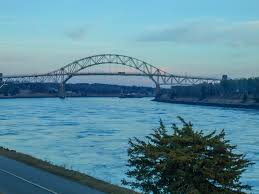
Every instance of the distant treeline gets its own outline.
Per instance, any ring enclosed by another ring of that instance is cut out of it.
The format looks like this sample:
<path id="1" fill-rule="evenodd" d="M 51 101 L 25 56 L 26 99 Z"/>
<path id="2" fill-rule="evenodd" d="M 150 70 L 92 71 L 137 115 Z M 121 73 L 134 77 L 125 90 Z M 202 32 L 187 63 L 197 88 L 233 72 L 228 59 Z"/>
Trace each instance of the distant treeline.
<path id="1" fill-rule="evenodd" d="M 259 102 L 259 78 L 251 78 L 247 79 L 225 79 L 220 82 L 215 84 L 207 83 L 189 86 L 174 86 L 170 89 L 164 89 L 161 91 L 161 95 L 165 95 L 169 98 L 177 98 L 186 97 L 202 99 L 213 97 L 217 98 L 236 99 L 241 99 L 242 101 L 253 100 Z M 95 94 L 104 95 L 118 95 L 122 93 L 137 93 L 146 95 L 150 96 L 154 95 L 154 88 L 148 87 L 127 86 L 100 84 L 77 83 L 75 84 L 70 83 L 66 84 L 66 92 L 72 94 L 82 96 L 86 96 Z M 5 96 L 13 96 L 21 94 L 33 94 L 42 93 L 52 95 L 58 95 L 60 85 L 56 83 L 9 83 L 0 89 L 0 95 Z"/>
<path id="2" fill-rule="evenodd" d="M 248 79 L 227 79 L 223 80 L 219 83 L 213 84 L 209 83 L 205 83 L 196 85 L 188 86 L 176 86 L 172 87 L 170 92 L 169 95 L 170 98 L 185 97 L 193 97 L 197 98 L 202 99 L 210 97 L 217 97 L 235 99 L 243 99 L 241 100 L 246 101 L 249 99 L 253 99 L 257 101 L 259 101 L 259 78 L 250 78 Z"/>
<path id="3" fill-rule="evenodd" d="M 66 83 L 66 89 L 67 93 L 71 93 L 79 95 L 85 96 L 93 94 L 108 95 L 126 93 L 140 93 L 146 95 L 153 95 L 154 93 L 154 88 L 149 87 L 127 86 L 101 84 L 75 83 L 75 84 L 68 83 L 67 85 Z M 58 94 L 60 85 L 55 83 L 8 83 L 8 84 L 0 89 L 0 95 L 7 96 L 13 96 L 18 95 L 22 93 L 30 93 L 34 94 L 39 93 L 49 94 L 53 95 Z"/>

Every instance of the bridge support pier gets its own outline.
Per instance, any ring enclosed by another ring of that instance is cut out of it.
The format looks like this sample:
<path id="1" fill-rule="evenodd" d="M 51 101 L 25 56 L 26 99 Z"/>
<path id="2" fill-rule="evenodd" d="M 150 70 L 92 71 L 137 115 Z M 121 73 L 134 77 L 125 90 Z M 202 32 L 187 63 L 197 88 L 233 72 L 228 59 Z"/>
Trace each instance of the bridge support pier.
<path id="1" fill-rule="evenodd" d="M 155 93 L 155 97 L 156 99 L 160 97 L 161 93 L 161 89 L 159 84 L 156 84 Z"/>
<path id="2" fill-rule="evenodd" d="M 59 89 L 59 94 L 58 94 L 60 98 L 65 98 L 66 96 L 65 87 L 65 83 L 61 83 Z"/>

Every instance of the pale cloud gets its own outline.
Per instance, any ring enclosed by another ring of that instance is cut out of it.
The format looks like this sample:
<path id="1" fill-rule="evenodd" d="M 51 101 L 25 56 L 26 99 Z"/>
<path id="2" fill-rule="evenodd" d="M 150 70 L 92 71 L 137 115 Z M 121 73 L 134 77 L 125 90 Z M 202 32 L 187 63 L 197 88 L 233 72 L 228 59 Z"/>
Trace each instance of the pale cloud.
<path id="1" fill-rule="evenodd" d="M 212 44 L 212 43 L 228 45 L 229 46 L 259 46 L 259 20 L 257 21 L 251 21 L 231 23 L 219 21 L 201 22 L 191 22 L 185 23 L 181 25 L 168 26 L 164 26 L 160 28 L 149 30 L 144 34 L 138 38 L 139 41 L 156 42 L 172 42 L 186 44 Z"/>
<path id="2" fill-rule="evenodd" d="M 87 27 L 83 26 L 85 27 L 80 27 L 70 30 L 66 31 L 65 33 L 67 37 L 75 41 L 79 41 L 84 39 L 85 38 L 86 38 L 88 31 Z"/>

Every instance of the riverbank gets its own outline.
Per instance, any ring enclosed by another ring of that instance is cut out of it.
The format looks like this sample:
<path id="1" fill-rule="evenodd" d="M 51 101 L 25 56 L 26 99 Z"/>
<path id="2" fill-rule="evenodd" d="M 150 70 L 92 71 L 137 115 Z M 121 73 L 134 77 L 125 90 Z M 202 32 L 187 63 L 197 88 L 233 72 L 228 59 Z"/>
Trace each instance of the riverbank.
<path id="1" fill-rule="evenodd" d="M 154 101 L 161 102 L 177 104 L 197 105 L 204 106 L 224 107 L 233 108 L 240 108 L 251 109 L 255 109 L 259 110 L 259 103 L 257 103 L 250 101 L 246 102 L 242 102 L 239 100 L 228 99 L 210 98 L 201 100 L 193 98 L 175 98 L 173 99 L 161 97 L 162 98 L 158 98 L 154 99 Z"/>
<path id="2" fill-rule="evenodd" d="M 82 173 L 59 166 L 52 164 L 49 162 L 38 159 L 26 154 L 21 153 L 1 147 L 0 148 L 0 155 L 9 158 L 26 164 L 43 170 L 51 173 L 65 178 L 87 186 L 102 192 L 113 194 L 131 194 L 138 193 L 131 190 L 100 180 Z"/>
<path id="3" fill-rule="evenodd" d="M 22 95 L 6 96 L 0 96 L 0 99 L 11 99 L 28 98 L 58 98 L 60 97 L 56 95 L 40 94 L 36 94 L 34 95 Z M 78 98 L 83 97 L 121 97 L 121 94 L 89 94 L 87 95 L 66 95 L 66 97 Z M 155 97 L 152 95 L 142 95 L 144 96 L 140 96 L 143 97 Z"/>

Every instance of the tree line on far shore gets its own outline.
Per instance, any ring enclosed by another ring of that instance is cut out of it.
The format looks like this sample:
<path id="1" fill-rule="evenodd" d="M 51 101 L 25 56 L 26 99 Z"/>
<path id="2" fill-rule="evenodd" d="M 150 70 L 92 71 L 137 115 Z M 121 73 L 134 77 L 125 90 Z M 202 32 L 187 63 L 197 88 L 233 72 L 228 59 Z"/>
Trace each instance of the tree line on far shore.
<path id="1" fill-rule="evenodd" d="M 223 80 L 222 79 L 220 83 L 211 84 L 213 83 L 204 83 L 196 85 L 188 86 L 175 86 L 171 88 L 170 95 L 169 93 L 170 98 L 185 97 L 191 97 L 198 98 L 202 99 L 210 97 L 217 97 L 233 99 L 240 99 L 244 101 L 246 101 L 250 99 L 259 102 L 259 77 L 255 78 L 233 79 L 227 79 Z"/>
<path id="2" fill-rule="evenodd" d="M 126 93 L 141 93 L 141 94 L 150 96 L 154 94 L 154 89 L 150 87 L 127 86 L 115 85 L 104 84 L 100 84 L 94 83 L 95 84 L 81 83 L 67 83 L 66 86 L 66 91 L 73 94 L 78 95 L 86 96 L 90 94 L 95 94 L 106 95 Z M 22 93 L 33 94 L 40 94 L 38 93 L 44 94 L 57 95 L 59 90 L 59 84 L 57 83 L 8 83 L 8 84 L 1 88 L 0 91 L 0 96 L 14 96 Z"/>
<path id="3" fill-rule="evenodd" d="M 189 86 L 174 86 L 170 89 L 172 90 L 164 89 L 161 91 L 161 95 L 167 95 L 169 98 L 186 97 L 203 99 L 213 97 L 220 98 L 235 99 L 239 99 L 243 101 L 253 100 L 254 101 L 259 102 L 259 77 L 255 78 L 231 79 L 224 79 L 219 83 L 211 84 L 213 83 L 205 83 Z M 66 91 L 69 91 L 75 94 L 79 94 L 83 96 L 87 96 L 89 94 L 109 94 L 132 93 L 141 93 L 146 95 L 150 95 L 154 94 L 154 88 L 148 87 L 126 86 L 99 84 L 78 83 L 76 84 L 66 84 Z M 13 96 L 19 94 L 24 91 L 28 91 L 31 93 L 44 93 L 53 95 L 58 94 L 59 84 L 55 83 L 34 83 L 20 84 L 10 83 L 0 89 L 0 95 L 5 96 Z"/>

